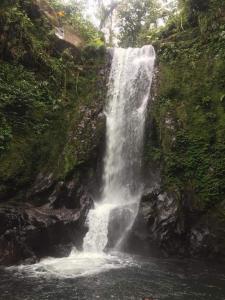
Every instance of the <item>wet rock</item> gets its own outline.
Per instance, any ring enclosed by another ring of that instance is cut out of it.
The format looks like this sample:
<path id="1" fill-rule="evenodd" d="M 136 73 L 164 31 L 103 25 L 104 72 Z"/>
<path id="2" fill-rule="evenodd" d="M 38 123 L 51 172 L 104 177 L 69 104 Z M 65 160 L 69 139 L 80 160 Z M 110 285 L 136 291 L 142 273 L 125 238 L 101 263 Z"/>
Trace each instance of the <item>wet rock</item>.
<path id="1" fill-rule="evenodd" d="M 67 182 L 59 182 L 55 187 L 52 193 L 49 197 L 49 205 L 54 208 L 59 208 L 64 206 L 65 207 L 69 209 L 82 209 L 87 203 L 91 203 L 90 195 L 88 193 L 84 187 L 84 186 L 80 185 L 79 181 L 75 179 L 72 179 Z"/>
<path id="2" fill-rule="evenodd" d="M 75 247 L 81 249 L 83 237 L 86 233 L 87 229 L 85 226 L 86 215 L 92 204 L 90 198 L 84 201 L 81 199 L 80 209 L 66 209 L 68 208 L 53 209 L 46 206 L 39 207 L 19 208 L 1 208 L 0 211 L 1 228 L 0 235 L 0 264 L 7 265 L 17 264 L 22 262 L 31 263 L 38 261 L 41 257 L 52 256 L 57 257 L 68 256 L 72 248 Z"/>
<path id="3" fill-rule="evenodd" d="M 200 256 L 217 259 L 225 260 L 225 228 L 224 219 L 221 213 L 223 210 L 223 203 L 215 208 L 214 211 L 209 214 L 205 214 L 194 223 L 190 230 L 190 252 L 192 256 Z"/>
<path id="4" fill-rule="evenodd" d="M 56 258 L 64 257 L 68 257 L 70 254 L 74 246 L 72 243 L 67 243 L 69 244 L 65 244 L 61 245 L 63 244 L 56 245 L 52 247 L 52 255 L 50 255 Z"/>
<path id="5" fill-rule="evenodd" d="M 127 250 L 137 253 L 143 253 L 149 255 L 195 257 L 223 260 L 225 259 L 225 230 L 224 219 L 219 216 L 223 208 L 216 207 L 214 214 L 195 208 L 191 200 L 191 195 L 178 195 L 175 193 L 167 193 L 161 189 L 156 187 L 147 191 L 142 197 L 138 214 L 135 222 L 127 241 Z"/>
<path id="6" fill-rule="evenodd" d="M 56 34 L 53 38 L 52 36 L 52 50 L 54 55 L 57 56 L 61 55 L 65 50 L 69 51 L 70 54 L 75 58 L 79 56 L 80 52 L 80 50 L 76 47 L 72 46 L 70 42 L 61 38 L 57 37 L 57 35 Z"/>
<path id="7" fill-rule="evenodd" d="M 106 247 L 107 249 L 111 249 L 117 247 L 121 248 L 123 246 L 119 243 L 123 242 L 122 238 L 126 238 L 126 231 L 131 228 L 128 227 L 133 219 L 133 212 L 132 207 L 126 206 L 122 206 L 124 207 L 118 207 L 114 209 L 110 212 L 108 230 L 108 242 Z"/>
<path id="8" fill-rule="evenodd" d="M 30 189 L 27 193 L 27 198 L 33 197 L 33 195 L 45 193 L 53 186 L 54 182 L 54 177 L 53 173 L 39 173 L 34 183 Z"/>
<path id="9" fill-rule="evenodd" d="M 134 241 L 142 249 L 149 252 L 167 255 L 171 255 L 184 250 L 180 250 L 185 246 L 185 239 L 182 238 L 185 230 L 181 218 L 176 195 L 168 194 L 157 189 L 152 189 L 142 197 L 142 198 L 138 215 L 133 227 L 129 241 L 129 243 L 135 252 L 139 251 L 137 247 L 132 247 Z"/>

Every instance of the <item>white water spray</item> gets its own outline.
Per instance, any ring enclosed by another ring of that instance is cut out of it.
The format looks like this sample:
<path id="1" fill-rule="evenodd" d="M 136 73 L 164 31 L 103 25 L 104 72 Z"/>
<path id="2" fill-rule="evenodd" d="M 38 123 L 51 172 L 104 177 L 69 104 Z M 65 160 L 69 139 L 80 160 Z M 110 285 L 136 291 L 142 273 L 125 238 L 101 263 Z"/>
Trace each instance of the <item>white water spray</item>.
<path id="1" fill-rule="evenodd" d="M 107 127 L 107 147 L 104 165 L 104 184 L 101 202 L 96 204 L 94 209 L 90 211 L 88 217 L 89 231 L 85 237 L 83 246 L 84 252 L 102 252 L 105 248 L 108 242 L 108 233 L 109 223 L 114 223 L 117 228 L 113 229 L 114 242 L 112 247 L 119 247 L 123 239 L 133 224 L 137 213 L 142 191 L 142 187 L 140 179 L 142 148 L 146 108 L 148 103 L 153 74 L 155 56 L 155 52 L 153 46 L 145 46 L 142 48 L 114 49 L 111 71 L 109 81 L 109 86 L 106 109 Z"/>
<path id="2" fill-rule="evenodd" d="M 19 267 L 13 267 L 19 271 L 30 276 L 39 276 L 76 277 L 87 276 L 117 268 L 124 268 L 134 264 L 132 258 L 122 253 L 114 253 L 108 254 L 103 252 L 110 240 L 113 240 L 109 246 L 119 249 L 127 233 L 133 224 L 137 213 L 142 191 L 140 176 L 143 136 L 146 109 L 148 102 L 153 74 L 155 55 L 154 50 L 152 46 L 145 46 L 140 49 L 115 49 L 114 52 L 109 82 L 108 96 L 106 109 L 107 125 L 107 149 L 104 164 L 104 183 L 101 201 L 95 204 L 95 208 L 89 212 L 88 220 L 89 226 L 89 231 L 85 237 L 83 246 L 84 252 L 79 252 L 74 250 L 69 257 L 63 258 L 48 258 L 43 260 L 39 263 L 32 265 L 23 265 Z"/>

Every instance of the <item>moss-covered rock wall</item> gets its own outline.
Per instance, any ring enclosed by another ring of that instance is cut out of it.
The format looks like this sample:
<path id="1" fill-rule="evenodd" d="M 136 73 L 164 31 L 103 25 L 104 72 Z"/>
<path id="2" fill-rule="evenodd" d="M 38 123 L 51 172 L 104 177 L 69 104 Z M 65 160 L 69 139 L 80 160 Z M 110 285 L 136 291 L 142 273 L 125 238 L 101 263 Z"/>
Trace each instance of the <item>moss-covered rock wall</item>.
<path id="1" fill-rule="evenodd" d="M 160 190 L 148 200 L 155 202 L 154 215 L 150 227 L 156 239 L 166 242 L 163 246 L 165 252 L 178 253 L 205 252 L 206 255 L 218 253 L 223 256 L 225 252 L 225 242 L 223 238 L 225 223 L 225 96 L 225 8 L 223 1 L 208 1 L 205 9 L 197 8 L 193 1 L 186 1 L 183 16 L 176 16 L 176 23 L 171 23 L 162 33 L 155 45 L 157 53 L 155 97 L 149 113 L 151 121 L 151 128 L 147 130 L 147 135 L 145 149 L 145 165 L 149 165 L 148 169 L 160 168 L 161 173 Z M 165 192 L 173 198 L 177 207 L 176 217 L 169 214 L 171 207 L 168 211 L 168 221 L 164 220 L 165 211 L 162 212 L 164 222 L 160 220 L 160 212 L 155 208 L 161 203 L 157 195 Z M 154 230 L 154 218 L 159 220 Z M 164 237 L 159 232 L 165 226 Z M 159 202 L 153 201 L 154 196 Z M 176 245 L 176 240 L 181 242 Z M 201 246 L 196 250 L 198 244 Z"/>
<path id="2" fill-rule="evenodd" d="M 153 112 L 155 121 L 157 125 L 161 148 L 161 153 L 156 153 L 163 156 L 164 166 L 165 183 L 168 188 L 186 190 L 195 196 L 196 203 L 203 207 L 212 206 L 224 200 L 225 190 L 225 163 L 224 159 L 225 147 L 225 84 L 224 80 L 225 68 L 225 56 L 224 52 L 225 46 L 225 28 L 223 16 L 225 12 L 221 6 L 217 14 L 218 19 L 211 20 L 210 15 L 206 18 L 207 24 L 202 32 L 201 26 L 187 28 L 184 32 L 178 33 L 161 43 L 158 52 L 159 80 L 158 93 Z"/>
<path id="3" fill-rule="evenodd" d="M 104 134 L 104 119 L 101 113 L 103 108 L 107 75 L 106 54 L 104 47 L 88 46 L 79 49 L 56 36 L 54 26 L 42 11 L 35 1 L 30 0 L 22 1 L 3 1 L 0 6 L 0 91 L 0 196 L 1 202 L 12 200 L 16 203 L 32 200 L 33 186 L 40 186 L 40 178 L 46 178 L 44 186 L 49 187 L 65 180 L 75 169 L 78 174 L 86 163 L 96 159 L 96 150 Z M 41 199 L 36 199 L 37 203 L 44 203 L 46 200 L 42 193 Z M 75 177 L 79 178 L 79 174 Z"/>

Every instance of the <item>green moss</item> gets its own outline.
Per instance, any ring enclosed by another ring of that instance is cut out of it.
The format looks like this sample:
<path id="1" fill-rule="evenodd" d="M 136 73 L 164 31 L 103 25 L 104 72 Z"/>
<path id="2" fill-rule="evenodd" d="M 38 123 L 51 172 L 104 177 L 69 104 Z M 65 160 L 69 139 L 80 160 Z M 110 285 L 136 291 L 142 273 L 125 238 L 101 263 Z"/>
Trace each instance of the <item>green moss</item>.
<path id="1" fill-rule="evenodd" d="M 63 180 L 69 173 L 91 157 L 94 148 L 99 140 L 98 131 L 102 124 L 98 120 L 97 116 L 102 106 L 105 94 L 104 85 L 104 78 L 100 75 L 100 71 L 105 64 L 105 47 L 88 46 L 83 49 L 76 49 L 67 44 L 64 50 L 55 49 L 56 39 L 52 33 L 53 27 L 45 17 L 40 14 L 32 18 L 29 13 L 31 8 L 35 9 L 33 0 L 21 1 L 15 1 L 6 3 L 4 7 L 0 6 L 0 28 L 1 40 L 4 46 L 0 51 L 0 157 L 0 197 L 2 201 L 13 198 L 17 201 L 24 201 L 27 189 L 32 185 L 38 174 L 53 174 L 53 181 Z"/>
<path id="2" fill-rule="evenodd" d="M 225 86 L 224 82 L 225 66 L 224 51 L 225 45 L 222 33 L 224 29 L 219 18 L 214 27 L 207 18 L 207 37 L 203 34 L 201 28 L 189 28 L 182 32 L 178 32 L 167 41 L 163 40 L 158 50 L 159 83 L 158 94 L 151 113 L 156 126 L 160 143 L 147 146 L 149 155 L 149 160 L 156 158 L 163 166 L 163 176 L 166 189 L 178 190 L 183 193 L 188 192 L 192 194 L 196 205 L 205 208 L 215 206 L 225 200 L 225 160 L 224 156 L 225 144 L 224 136 L 225 132 L 225 109 L 224 102 Z"/>

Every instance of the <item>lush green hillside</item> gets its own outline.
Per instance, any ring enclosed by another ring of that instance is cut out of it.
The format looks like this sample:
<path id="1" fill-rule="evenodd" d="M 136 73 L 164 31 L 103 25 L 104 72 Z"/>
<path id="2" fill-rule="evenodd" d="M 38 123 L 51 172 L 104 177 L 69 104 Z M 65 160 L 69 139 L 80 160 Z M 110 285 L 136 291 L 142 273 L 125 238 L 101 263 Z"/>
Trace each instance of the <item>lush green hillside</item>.
<path id="1" fill-rule="evenodd" d="M 154 99 L 149 111 L 149 117 L 151 124 L 146 133 L 145 156 L 145 170 L 153 174 L 146 178 L 150 185 L 152 180 L 158 181 L 160 188 L 155 190 L 143 199 L 143 207 L 149 211 L 149 215 L 145 216 L 151 237 L 166 253 L 173 254 L 207 256 L 220 258 L 224 257 L 225 242 L 224 238 L 225 224 L 225 101 L 225 83 L 224 79 L 225 71 L 225 10 L 224 1 L 185 1 L 181 13 L 172 18 L 164 29 L 156 35 L 155 44 L 157 55 L 156 71 L 154 89 Z M 160 181 L 157 176 L 157 169 L 160 169 Z"/>
<path id="2" fill-rule="evenodd" d="M 159 73 L 158 80 L 157 97 L 155 101 L 153 114 L 157 132 L 157 137 L 154 147 L 149 152 L 155 159 L 163 159 L 163 172 L 165 185 L 168 189 L 191 194 L 196 204 L 203 208 L 212 207 L 224 200 L 225 192 L 225 138 L 225 84 L 224 80 L 225 68 L 225 27 L 224 23 L 225 15 L 225 7 L 221 6 L 221 1 L 212 1 L 207 10 L 197 15 L 197 11 L 190 17 L 190 6 L 186 18 L 186 23 L 183 23 L 183 28 L 171 29 L 171 24 L 168 31 L 164 31 L 158 47 L 158 69 Z"/>
<path id="3" fill-rule="evenodd" d="M 104 98 L 105 77 L 102 71 L 105 65 L 105 51 L 103 46 L 99 46 L 101 35 L 87 22 L 70 11 L 66 11 L 62 21 L 57 19 L 57 9 L 55 13 L 45 0 L 44 8 L 37 5 L 36 1 L 29 0 L 23 1 L 1 1 L 0 8 L 0 38 L 1 42 L 0 53 L 0 150 L 0 198 L 2 202 L 16 197 L 20 201 L 26 201 L 25 192 L 34 182 L 38 175 L 46 176 L 51 174 L 52 182 L 62 180 L 78 166 L 90 159 L 92 153 L 99 141 L 98 129 L 104 123 L 98 116 L 102 109 Z M 59 23 L 64 24 L 68 23 L 83 40 L 83 48 L 77 48 L 67 42 L 56 37 L 54 26 Z M 50 15 L 46 14 L 44 10 L 50 10 Z M 58 8 L 62 10 L 62 5 Z"/>

